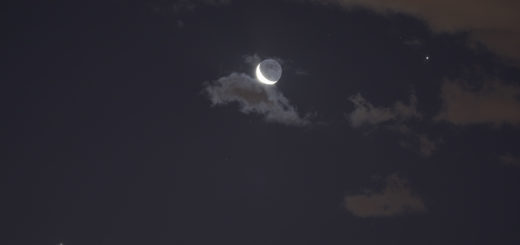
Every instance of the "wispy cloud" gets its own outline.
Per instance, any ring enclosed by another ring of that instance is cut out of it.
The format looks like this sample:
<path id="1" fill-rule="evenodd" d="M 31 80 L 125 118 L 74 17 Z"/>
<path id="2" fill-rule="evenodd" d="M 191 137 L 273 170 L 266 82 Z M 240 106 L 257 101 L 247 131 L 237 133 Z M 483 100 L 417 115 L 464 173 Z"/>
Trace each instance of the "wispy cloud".
<path id="1" fill-rule="evenodd" d="M 417 98 L 413 92 L 410 96 L 410 103 L 407 105 L 399 101 L 395 103 L 392 107 L 378 107 L 373 105 L 369 102 L 360 94 L 353 95 L 348 99 L 354 104 L 355 110 L 346 116 L 352 127 L 359 127 L 365 124 L 374 125 L 397 120 L 405 120 L 413 118 L 422 118 L 421 114 L 417 110 Z"/>
<path id="2" fill-rule="evenodd" d="M 430 139 L 425 133 L 418 133 L 408 126 L 408 121 L 412 119 L 422 119 L 422 115 L 417 109 L 417 98 L 412 90 L 408 104 L 398 101 L 391 106 L 375 106 L 359 94 L 354 95 L 349 98 L 355 107 L 354 111 L 347 115 L 347 118 L 353 128 L 358 128 L 364 125 L 375 126 L 380 124 L 384 124 L 384 128 L 402 135 L 404 139 L 400 140 L 400 146 L 407 149 L 418 152 L 422 156 L 427 157 L 431 156 L 437 149 L 437 141 Z"/>
<path id="3" fill-rule="evenodd" d="M 400 144 L 401 147 L 417 152 L 419 154 L 424 157 L 429 157 L 433 155 L 433 154 L 437 149 L 438 142 L 431 139 L 431 138 L 424 134 L 419 134 L 411 133 L 410 135 L 410 139 L 401 141 Z"/>
<path id="4" fill-rule="evenodd" d="M 508 166 L 516 167 L 520 167 L 520 157 L 518 156 L 513 156 L 513 155 L 509 153 L 504 155 L 503 155 L 499 157 L 500 160 L 503 165 Z"/>
<path id="5" fill-rule="evenodd" d="M 422 155 L 428 157 L 432 155 L 435 150 L 436 152 L 437 148 L 437 143 L 424 134 L 420 134 L 418 135 L 419 143 L 419 151 L 421 154 Z"/>
<path id="6" fill-rule="evenodd" d="M 386 185 L 383 190 L 376 192 L 367 191 L 367 193 L 356 195 L 349 195 L 345 197 L 345 208 L 354 215 L 360 217 L 384 217 L 401 215 L 405 214 L 426 212 L 427 209 L 422 199 L 412 193 L 406 180 L 401 179 L 396 173 L 386 178 Z"/>

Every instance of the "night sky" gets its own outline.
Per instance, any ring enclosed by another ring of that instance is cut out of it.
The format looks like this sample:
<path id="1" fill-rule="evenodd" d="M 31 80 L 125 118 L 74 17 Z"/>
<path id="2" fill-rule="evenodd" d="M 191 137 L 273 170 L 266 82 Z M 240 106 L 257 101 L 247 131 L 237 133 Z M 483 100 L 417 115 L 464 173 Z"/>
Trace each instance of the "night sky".
<path id="1" fill-rule="evenodd" d="M 5 151 L 0 166 L 2 244 L 22 245 L 39 244 L 57 245 L 172 244 L 184 245 L 229 244 L 252 245 L 325 244 L 520 244 L 520 3 L 515 1 L 381 0 L 256 0 L 40 1 L 12 1 L 2 7 L 3 24 L 2 116 Z M 273 86 L 259 83 L 253 71 L 263 59 L 276 59 L 284 69 L 281 79 Z"/>

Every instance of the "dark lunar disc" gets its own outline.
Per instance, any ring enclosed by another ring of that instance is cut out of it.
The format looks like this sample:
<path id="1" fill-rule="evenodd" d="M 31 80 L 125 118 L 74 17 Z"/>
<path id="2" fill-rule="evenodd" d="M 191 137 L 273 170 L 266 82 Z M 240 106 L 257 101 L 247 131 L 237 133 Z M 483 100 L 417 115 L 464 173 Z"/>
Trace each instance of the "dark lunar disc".
<path id="1" fill-rule="evenodd" d="M 263 60 L 260 64 L 260 70 L 264 77 L 272 81 L 278 81 L 281 77 L 282 73 L 282 69 L 280 64 L 276 61 L 272 59 L 265 59 L 267 60 Z"/>

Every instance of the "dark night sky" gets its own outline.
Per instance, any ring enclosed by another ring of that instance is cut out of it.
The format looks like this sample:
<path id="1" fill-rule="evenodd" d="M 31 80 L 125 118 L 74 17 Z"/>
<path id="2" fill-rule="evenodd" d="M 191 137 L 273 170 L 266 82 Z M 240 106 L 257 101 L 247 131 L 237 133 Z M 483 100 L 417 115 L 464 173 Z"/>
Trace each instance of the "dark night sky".
<path id="1" fill-rule="evenodd" d="M 3 137 L 6 150 L 0 169 L 2 220 L 1 244 L 57 244 L 72 245 L 119 244 L 520 244 L 520 195 L 520 51 L 514 40 L 520 40 L 520 17 L 507 9 L 520 10 L 519 4 L 503 0 L 487 4 L 482 0 L 463 6 L 467 1 L 451 5 L 443 1 L 431 8 L 427 1 L 398 0 L 395 6 L 379 0 L 358 0 L 217 1 L 201 0 L 151 1 L 9 1 L 1 11 L 6 23 L 3 50 Z M 257 63 L 266 57 L 278 60 L 284 69 L 281 80 L 274 86 L 260 85 L 252 74 Z"/>

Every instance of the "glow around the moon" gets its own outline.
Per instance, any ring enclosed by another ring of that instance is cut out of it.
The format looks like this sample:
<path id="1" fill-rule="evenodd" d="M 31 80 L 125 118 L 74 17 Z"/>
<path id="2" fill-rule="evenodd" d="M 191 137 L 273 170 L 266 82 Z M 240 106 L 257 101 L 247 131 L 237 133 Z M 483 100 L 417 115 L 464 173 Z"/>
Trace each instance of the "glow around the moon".
<path id="1" fill-rule="evenodd" d="M 272 59 L 266 59 L 261 62 L 257 65 L 256 72 L 257 80 L 262 83 L 269 85 L 273 85 L 274 84 L 279 80 L 280 80 L 282 73 L 282 68 L 281 66 L 276 60 Z"/>
<path id="2" fill-rule="evenodd" d="M 263 75 L 261 70 L 260 68 L 260 64 L 258 64 L 256 70 L 256 76 L 258 80 L 262 83 L 269 85 L 273 85 L 278 81 L 272 81 L 268 79 Z"/>

